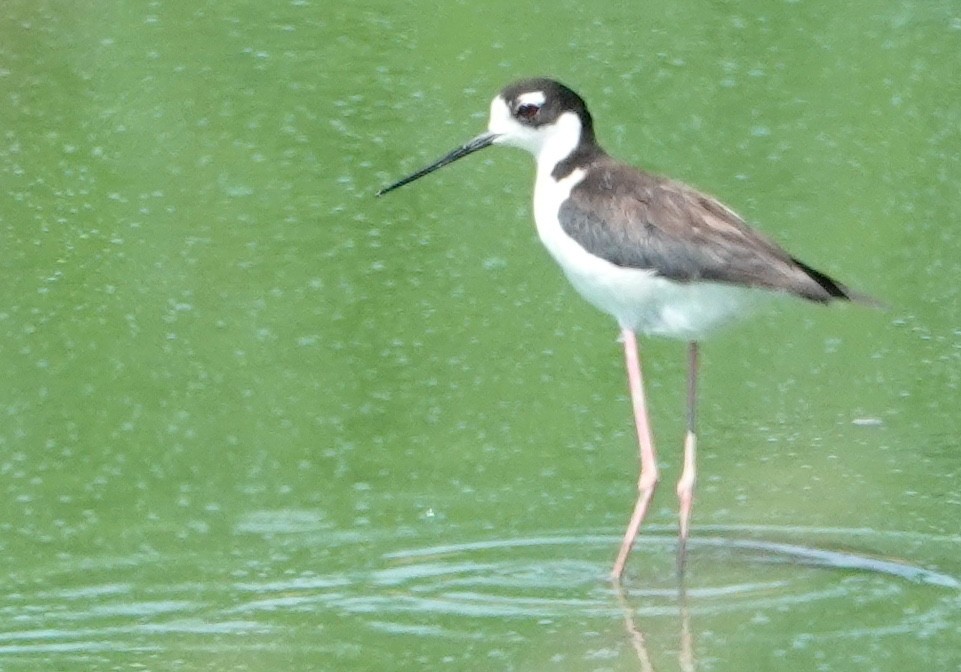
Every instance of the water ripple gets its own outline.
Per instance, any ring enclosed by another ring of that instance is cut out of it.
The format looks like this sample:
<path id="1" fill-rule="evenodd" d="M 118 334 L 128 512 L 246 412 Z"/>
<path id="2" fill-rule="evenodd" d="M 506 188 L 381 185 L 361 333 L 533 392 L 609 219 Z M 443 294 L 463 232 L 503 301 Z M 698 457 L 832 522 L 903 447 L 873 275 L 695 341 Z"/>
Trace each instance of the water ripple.
<path id="1" fill-rule="evenodd" d="M 38 589 L 44 581 L 24 583 L 0 598 L 0 657 L 61 652 L 82 657 L 111 651 L 206 650 L 219 646 L 243 650 L 272 650 L 293 627 L 310 634 L 319 622 L 331 629 L 348 625 L 347 640 L 365 630 L 424 638 L 477 641 L 481 620 L 499 628 L 505 622 L 521 624 L 578 623 L 587 631 L 624 630 L 643 640 L 637 624 L 681 625 L 686 638 L 691 636 L 690 618 L 696 616 L 717 629 L 734 622 L 760 627 L 789 615 L 806 623 L 827 623 L 818 615 L 845 608 L 858 610 L 857 627 L 835 621 L 833 630 L 817 633 L 842 640 L 940 631 L 961 617 L 961 582 L 957 577 L 895 557 L 901 548 L 915 547 L 934 557 L 956 558 L 961 539 L 910 533 L 886 533 L 864 530 L 761 528 L 698 528 L 703 535 L 690 541 L 686 580 L 680 585 L 674 570 L 675 539 L 671 528 L 649 529 L 638 544 L 622 588 L 607 579 L 611 554 L 619 539 L 614 535 L 560 533 L 418 546 L 409 533 L 377 540 L 381 555 L 370 555 L 371 539 L 351 542 L 349 536 L 333 534 L 325 546 L 317 539 L 322 519 L 298 514 L 296 526 L 266 515 L 247 520 L 243 535 L 259 529 L 267 550 L 282 533 L 287 550 L 322 548 L 330 568 L 342 565 L 336 572 L 317 573 L 318 563 L 296 553 L 271 562 L 190 565 L 190 558 L 148 554 L 123 559 L 105 558 L 101 568 L 94 559 L 65 563 L 50 564 L 45 573 L 63 587 Z M 335 641 L 315 645 L 333 652 L 355 649 Z M 854 541 L 860 547 L 882 550 L 870 555 L 849 550 Z M 796 632 L 794 646 L 804 646 L 809 632 Z M 784 539 L 804 539 L 807 544 L 785 543 Z M 173 567 L 183 580 L 171 580 Z"/>

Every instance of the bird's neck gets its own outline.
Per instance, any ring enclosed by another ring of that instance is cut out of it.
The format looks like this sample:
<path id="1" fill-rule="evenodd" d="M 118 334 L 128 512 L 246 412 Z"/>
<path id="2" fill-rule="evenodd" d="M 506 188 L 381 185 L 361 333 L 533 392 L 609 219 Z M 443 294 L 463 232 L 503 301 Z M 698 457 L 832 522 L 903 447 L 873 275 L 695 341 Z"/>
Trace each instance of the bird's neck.
<path id="1" fill-rule="evenodd" d="M 563 179 L 579 168 L 583 167 L 604 153 L 603 149 L 597 145 L 592 126 L 588 123 L 586 127 L 575 113 L 566 113 L 559 118 L 534 153 L 537 165 L 538 180 L 551 178 L 556 181 Z"/>
<path id="2" fill-rule="evenodd" d="M 563 180 L 578 169 L 583 169 L 596 161 L 600 157 L 607 154 L 592 138 L 589 142 L 581 142 L 565 156 L 550 167 L 549 175 L 556 181 Z"/>

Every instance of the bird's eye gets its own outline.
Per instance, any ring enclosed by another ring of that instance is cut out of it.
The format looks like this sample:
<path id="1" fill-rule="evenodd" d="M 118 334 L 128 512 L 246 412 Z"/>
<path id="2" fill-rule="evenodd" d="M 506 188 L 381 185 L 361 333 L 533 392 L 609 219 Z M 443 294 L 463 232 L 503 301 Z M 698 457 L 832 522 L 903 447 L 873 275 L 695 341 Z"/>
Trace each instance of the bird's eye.
<path id="1" fill-rule="evenodd" d="M 531 121 L 536 117 L 540 110 L 540 106 L 532 103 L 525 103 L 518 106 L 515 112 L 515 116 L 522 121 Z"/>

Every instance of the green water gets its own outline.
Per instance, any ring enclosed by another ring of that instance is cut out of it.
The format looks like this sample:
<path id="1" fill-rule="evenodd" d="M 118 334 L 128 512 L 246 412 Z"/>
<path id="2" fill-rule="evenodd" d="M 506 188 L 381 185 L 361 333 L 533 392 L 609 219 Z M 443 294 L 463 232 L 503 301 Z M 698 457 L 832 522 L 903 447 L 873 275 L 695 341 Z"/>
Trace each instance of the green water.
<path id="1" fill-rule="evenodd" d="M 961 419 L 961 5 L 957 2 L 856 2 L 448 3 L 10 2 L 0 13 L 0 669 L 310 670 L 429 669 L 498 670 L 953 670 L 961 667 Z M 887 311 L 780 303 L 704 345 L 699 487 L 684 595 L 674 573 L 675 496 L 683 424 L 684 346 L 666 341 L 644 342 L 643 353 L 664 479 L 620 593 L 605 581 L 633 500 L 637 457 L 615 324 L 577 298 L 537 241 L 530 214 L 531 158 L 494 148 L 381 200 L 373 192 L 483 130 L 491 95 L 514 78 L 536 74 L 557 75 L 588 98 L 602 142 L 615 155 L 714 192 L 806 261 L 885 301 Z"/>

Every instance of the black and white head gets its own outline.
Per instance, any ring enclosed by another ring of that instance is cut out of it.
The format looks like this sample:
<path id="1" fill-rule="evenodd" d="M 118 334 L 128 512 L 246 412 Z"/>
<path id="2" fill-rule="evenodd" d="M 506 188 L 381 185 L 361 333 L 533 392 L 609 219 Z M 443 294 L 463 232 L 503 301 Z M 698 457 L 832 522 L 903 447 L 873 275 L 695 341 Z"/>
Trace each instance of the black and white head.
<path id="1" fill-rule="evenodd" d="M 539 160 L 544 153 L 567 155 L 585 138 L 593 141 L 593 123 L 583 99 L 571 89 L 556 81 L 542 78 L 519 81 L 504 88 L 492 101 L 488 131 L 493 137 L 492 143 L 520 148 L 529 152 Z"/>
<path id="2" fill-rule="evenodd" d="M 524 149 L 533 155 L 539 164 L 552 165 L 569 155 L 580 145 L 595 143 L 592 118 L 582 98 L 571 89 L 552 79 L 536 78 L 518 81 L 505 87 L 491 102 L 488 130 L 425 168 L 381 190 L 378 195 L 389 192 L 470 154 L 495 144 Z"/>

